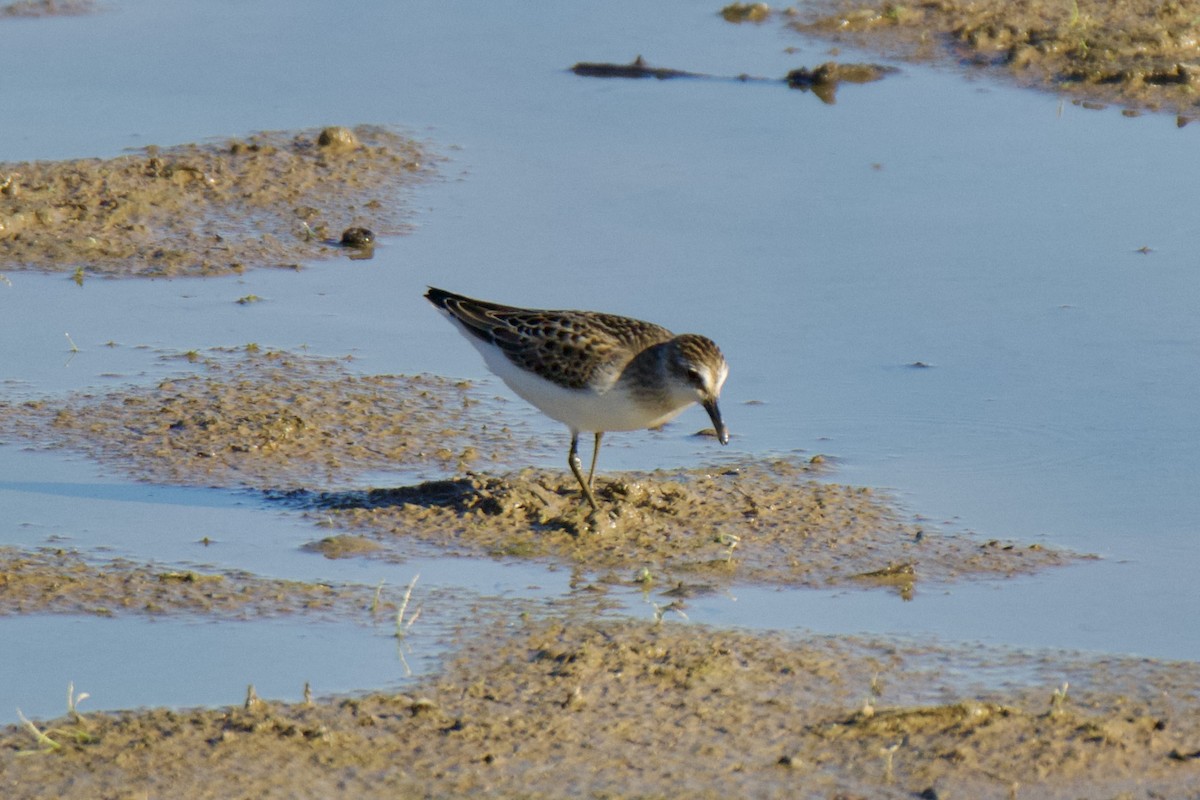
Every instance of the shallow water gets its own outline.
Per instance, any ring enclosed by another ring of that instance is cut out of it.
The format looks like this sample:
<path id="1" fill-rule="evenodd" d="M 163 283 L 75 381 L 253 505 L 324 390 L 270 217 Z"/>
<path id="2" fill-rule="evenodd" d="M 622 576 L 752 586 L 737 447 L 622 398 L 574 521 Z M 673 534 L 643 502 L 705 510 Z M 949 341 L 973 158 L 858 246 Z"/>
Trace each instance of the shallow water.
<path id="1" fill-rule="evenodd" d="M 1195 396 L 1200 395 L 1200 319 L 1194 314 L 1200 282 L 1191 254 L 1198 127 L 1176 128 L 1172 117 L 1125 118 L 936 69 L 911 66 L 877 84 L 843 87 L 835 107 L 779 85 L 697 81 L 597 81 L 565 72 L 574 61 L 626 61 L 639 52 L 656 65 L 721 74 L 778 75 L 828 59 L 827 48 L 772 27 L 723 24 L 712 5 L 684 2 L 612 3 L 593 9 L 522 3 L 359 4 L 348 18 L 337 3 L 169 4 L 124 1 L 93 17 L 3 21 L 11 37 L 0 53 L 6 108 L 0 124 L 4 160 L 115 155 L 125 148 L 327 124 L 394 123 L 428 139 L 447 158 L 440 181 L 414 190 L 416 234 L 383 241 L 372 261 L 341 261 L 211 280 L 107 281 L 9 272 L 0 290 L 4 393 L 19 396 L 144 379 L 174 368 L 162 352 L 252 343 L 354 357 L 365 372 L 424 372 L 483 379 L 483 362 L 419 296 L 429 283 L 504 302 L 605 309 L 711 335 L 733 364 L 722 405 L 739 453 L 823 452 L 837 457 L 835 480 L 890 487 L 911 511 L 959 528 L 1102 554 L 1106 560 L 1017 580 L 921 591 L 910 603 L 883 592 L 742 590 L 691 601 L 693 621 L 851 632 L 931 633 L 945 639 L 1200 659 L 1200 633 L 1179 621 L 1200 604 Z M 52 540 L 139 558 L 246 568 L 270 575 L 378 582 L 378 565 L 320 560 L 294 549 L 319 531 L 244 494 L 131 485 L 84 461 L 0 446 L 0 541 L 37 545 Z M 61 712 L 67 677 L 99 707 L 237 701 L 191 672 L 138 694 L 144 674 L 122 688 L 38 669 L 39 663 L 82 664 L 106 642 L 146 665 L 159 635 L 208 638 L 211 650 L 239 651 L 242 639 L 293 641 L 304 622 L 204 623 L 0 619 L 0 719 Z M 290 651 L 308 670 L 278 676 L 277 696 L 297 697 L 303 679 L 328 692 L 378 685 L 391 668 L 386 637 L 365 627 L 341 643 Z M 688 434 L 705 423 L 695 410 L 664 432 L 610 436 L 600 469 L 649 468 L 728 455 Z M 460 562 L 421 566 L 423 581 L 481 592 L 564 591 L 563 572 Z M 510 411 L 565 447 L 565 433 L 515 402 Z M 226 669 L 267 690 L 248 659 Z M 401 586 L 415 570 L 392 565 L 385 579 Z M 250 293 L 266 299 L 246 307 L 233 301 Z M 631 595 L 635 614 L 654 610 Z"/>

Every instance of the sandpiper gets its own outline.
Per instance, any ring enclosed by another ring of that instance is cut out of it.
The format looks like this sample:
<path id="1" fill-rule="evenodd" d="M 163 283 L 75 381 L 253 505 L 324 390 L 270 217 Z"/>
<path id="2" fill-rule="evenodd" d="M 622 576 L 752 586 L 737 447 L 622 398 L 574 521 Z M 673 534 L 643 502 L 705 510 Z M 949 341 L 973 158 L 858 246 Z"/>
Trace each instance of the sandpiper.
<path id="1" fill-rule="evenodd" d="M 569 428 L 571 435 L 568 463 L 593 511 L 599 509 L 591 485 L 603 432 L 654 428 L 669 421 L 695 402 L 703 406 L 711 419 L 719 442 L 727 445 L 729 436 L 718 409 L 718 399 L 729 369 L 718 347 L 708 338 L 694 334 L 675 335 L 661 326 L 625 317 L 590 311 L 528 309 L 485 302 L 431 287 L 424 297 L 440 309 L 481 353 L 489 369 L 522 398 Z M 594 433 L 594 452 L 586 481 L 578 454 L 579 433 Z"/>

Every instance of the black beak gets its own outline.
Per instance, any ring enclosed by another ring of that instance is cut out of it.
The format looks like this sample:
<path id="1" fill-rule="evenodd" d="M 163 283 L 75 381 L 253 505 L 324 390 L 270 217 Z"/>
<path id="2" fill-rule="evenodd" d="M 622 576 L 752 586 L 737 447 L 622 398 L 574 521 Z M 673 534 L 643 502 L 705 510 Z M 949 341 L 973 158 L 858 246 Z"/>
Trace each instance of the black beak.
<path id="1" fill-rule="evenodd" d="M 723 421 L 718 406 L 716 398 L 701 403 L 709 415 L 712 422 L 718 439 L 722 445 L 727 445 L 729 441 L 729 433 Z"/>

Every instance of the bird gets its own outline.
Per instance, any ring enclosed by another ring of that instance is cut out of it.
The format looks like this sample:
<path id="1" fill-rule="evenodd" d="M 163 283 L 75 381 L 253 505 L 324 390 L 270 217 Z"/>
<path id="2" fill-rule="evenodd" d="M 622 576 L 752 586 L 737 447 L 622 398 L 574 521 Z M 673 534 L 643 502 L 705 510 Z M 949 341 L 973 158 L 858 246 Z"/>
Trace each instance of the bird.
<path id="1" fill-rule="evenodd" d="M 570 430 L 568 464 L 593 512 L 600 510 L 591 485 L 604 432 L 657 428 L 697 402 L 706 410 L 722 446 L 729 443 L 729 434 L 717 404 L 729 371 L 724 355 L 711 339 L 694 333 L 676 335 L 662 326 L 626 317 L 591 311 L 522 308 L 479 300 L 430 286 L 424 297 L 440 310 L 480 353 L 489 369 L 520 397 Z M 587 432 L 595 435 L 591 464 L 586 480 L 578 453 L 579 434 Z"/>

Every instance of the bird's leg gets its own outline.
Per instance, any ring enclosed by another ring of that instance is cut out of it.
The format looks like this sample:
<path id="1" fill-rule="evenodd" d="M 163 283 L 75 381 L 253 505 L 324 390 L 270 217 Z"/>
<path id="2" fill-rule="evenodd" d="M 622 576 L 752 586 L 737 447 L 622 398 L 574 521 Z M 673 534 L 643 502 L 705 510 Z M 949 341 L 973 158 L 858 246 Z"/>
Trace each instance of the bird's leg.
<path id="1" fill-rule="evenodd" d="M 590 489 L 593 485 L 593 481 L 596 463 L 601 444 L 601 440 L 603 435 L 603 431 L 597 431 L 595 434 L 593 455 L 592 457 L 590 469 L 588 475 L 588 483 Z"/>
<path id="2" fill-rule="evenodd" d="M 594 511 L 599 511 L 598 506 L 591 489 L 589 482 L 585 481 L 582 473 L 581 462 L 578 455 L 578 433 L 572 430 L 572 435 L 568 461 L 570 467 L 573 473 L 580 485 L 584 495 Z"/>

